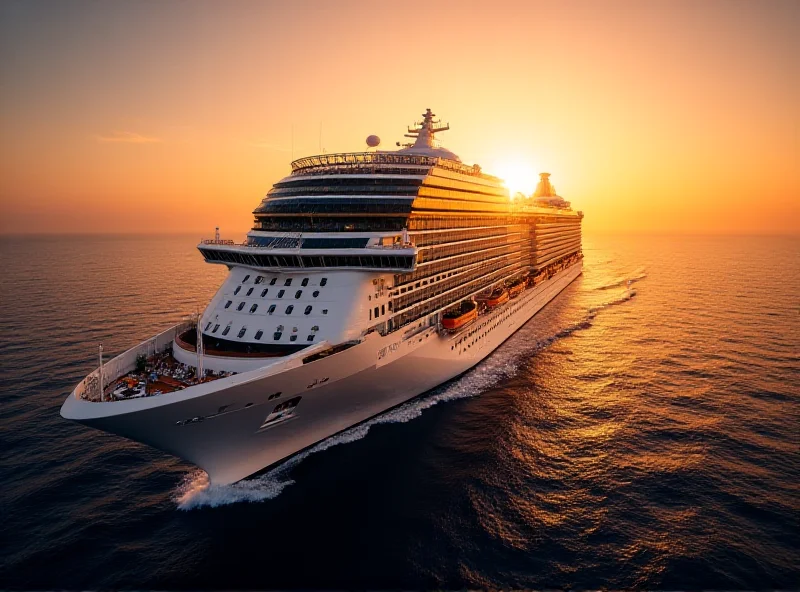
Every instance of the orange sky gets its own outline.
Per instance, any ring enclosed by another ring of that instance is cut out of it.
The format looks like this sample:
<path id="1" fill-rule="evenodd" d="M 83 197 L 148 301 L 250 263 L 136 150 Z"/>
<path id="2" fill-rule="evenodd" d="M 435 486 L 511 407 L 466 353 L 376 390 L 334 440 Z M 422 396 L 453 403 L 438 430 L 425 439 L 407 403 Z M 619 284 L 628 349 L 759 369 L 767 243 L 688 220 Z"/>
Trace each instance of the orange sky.
<path id="1" fill-rule="evenodd" d="M 43 2 L 6 0 L 0 4 L 0 209 L 0 232 L 193 232 L 209 236 L 219 224 L 224 234 L 241 236 L 250 226 L 251 212 L 274 182 L 289 172 L 294 128 L 294 157 L 318 153 L 320 145 L 328 152 L 363 150 L 366 135 L 376 133 L 388 149 L 427 106 L 453 126 L 440 136 L 444 145 L 489 173 L 511 159 L 551 173 L 558 192 L 584 212 L 587 232 L 800 233 L 800 163 L 798 147 L 800 87 L 800 2 L 711 1 L 463 2 L 234 2 Z"/>

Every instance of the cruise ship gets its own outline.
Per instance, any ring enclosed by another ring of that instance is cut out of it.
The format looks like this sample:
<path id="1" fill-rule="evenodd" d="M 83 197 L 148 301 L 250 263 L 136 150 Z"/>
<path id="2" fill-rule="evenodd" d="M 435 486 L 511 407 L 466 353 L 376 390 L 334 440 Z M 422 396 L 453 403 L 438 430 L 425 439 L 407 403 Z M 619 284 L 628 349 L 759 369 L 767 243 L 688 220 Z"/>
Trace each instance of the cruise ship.
<path id="1" fill-rule="evenodd" d="M 420 122 L 408 128 L 409 142 L 392 151 L 376 150 L 377 138 L 371 135 L 367 152 L 325 154 L 293 160 L 290 174 L 276 183 L 254 211 L 254 225 L 242 244 L 216 237 L 199 242 L 198 250 L 208 263 L 227 266 L 228 276 L 200 316 L 169 328 L 109 361 L 100 356 L 99 367 L 78 384 L 60 408 L 63 417 L 146 444 L 183 459 L 207 471 L 211 484 L 227 484 L 246 478 L 322 440 L 407 401 L 472 368 L 491 353 L 582 273 L 581 214 L 557 194 L 544 172 L 533 196 L 510 195 L 502 180 L 465 163 L 433 137 L 448 128 L 428 108 Z"/>

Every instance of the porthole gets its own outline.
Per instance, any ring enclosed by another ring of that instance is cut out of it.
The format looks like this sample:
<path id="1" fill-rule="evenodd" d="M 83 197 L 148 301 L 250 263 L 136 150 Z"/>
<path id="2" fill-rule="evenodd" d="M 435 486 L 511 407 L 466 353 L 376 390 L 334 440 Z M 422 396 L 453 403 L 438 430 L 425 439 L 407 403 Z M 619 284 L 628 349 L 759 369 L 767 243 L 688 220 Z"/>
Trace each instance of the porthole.
<path id="1" fill-rule="evenodd" d="M 294 307 L 292 306 L 294 305 L 290 305 L 286 307 L 285 314 L 287 314 L 287 315 L 292 313 Z"/>
<path id="2" fill-rule="evenodd" d="M 230 299 L 229 301 L 227 301 L 224 307 L 226 309 L 227 309 L 231 306 L 232 302 Z"/>
<path id="3" fill-rule="evenodd" d="M 248 282 L 247 281 L 250 277 L 249 273 L 248 275 L 246 275 L 242 281 L 242 283 Z"/>
<path id="4" fill-rule="evenodd" d="M 240 311 L 244 308 L 245 302 L 243 301 L 237 306 L 237 310 Z"/>
<path id="5" fill-rule="evenodd" d="M 258 330 L 255 335 L 255 339 L 258 340 L 260 340 L 263 335 L 263 330 Z"/>

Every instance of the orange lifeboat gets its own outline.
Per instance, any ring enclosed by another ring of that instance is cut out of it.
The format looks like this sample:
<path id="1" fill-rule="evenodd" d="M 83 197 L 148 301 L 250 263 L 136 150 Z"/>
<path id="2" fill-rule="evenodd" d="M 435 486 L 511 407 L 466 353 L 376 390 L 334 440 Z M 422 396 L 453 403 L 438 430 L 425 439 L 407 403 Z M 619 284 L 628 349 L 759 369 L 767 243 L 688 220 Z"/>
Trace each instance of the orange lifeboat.
<path id="1" fill-rule="evenodd" d="M 508 291 L 502 288 L 497 288 L 485 302 L 488 308 L 493 308 L 505 303 L 509 301 L 509 295 Z"/>
<path id="2" fill-rule="evenodd" d="M 478 315 L 477 306 L 475 302 L 469 300 L 462 301 L 460 305 L 444 313 L 442 320 L 442 326 L 449 331 L 455 331 L 476 320 Z"/>
<path id="3" fill-rule="evenodd" d="M 518 296 L 523 292 L 525 288 L 525 284 L 523 281 L 519 281 L 510 287 L 508 291 L 510 298 L 514 298 Z"/>

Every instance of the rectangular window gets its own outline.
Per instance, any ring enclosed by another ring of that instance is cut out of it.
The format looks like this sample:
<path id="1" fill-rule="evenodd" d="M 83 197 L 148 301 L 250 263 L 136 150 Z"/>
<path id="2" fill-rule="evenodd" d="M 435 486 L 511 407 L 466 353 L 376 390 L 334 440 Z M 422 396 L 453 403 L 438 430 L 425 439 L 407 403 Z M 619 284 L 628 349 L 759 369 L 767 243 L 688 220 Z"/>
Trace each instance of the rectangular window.
<path id="1" fill-rule="evenodd" d="M 285 293 L 285 290 L 281 289 L 278 293 L 278 298 L 282 298 Z"/>
<path id="2" fill-rule="evenodd" d="M 273 277 L 270 282 L 270 285 L 273 286 L 276 284 L 277 280 L 277 278 L 275 277 Z"/>
<path id="3" fill-rule="evenodd" d="M 246 331 L 246 327 L 242 327 L 239 332 L 238 334 L 238 338 L 242 338 L 245 335 Z"/>
<path id="4" fill-rule="evenodd" d="M 276 308 L 276 306 L 275 304 L 271 304 L 268 310 L 268 314 L 273 314 Z"/>
<path id="5" fill-rule="evenodd" d="M 254 289 L 252 286 L 248 291 L 246 295 L 249 296 L 251 295 Z"/>
<path id="6" fill-rule="evenodd" d="M 285 281 L 284 285 L 287 286 L 291 286 L 292 280 L 292 278 L 287 278 Z"/>
<path id="7" fill-rule="evenodd" d="M 230 330 L 230 325 L 229 325 L 223 330 L 222 335 L 227 335 Z"/>
<path id="8" fill-rule="evenodd" d="M 255 337 L 256 340 L 260 340 L 263 335 L 263 330 L 260 330 L 256 332 Z"/>
<path id="9" fill-rule="evenodd" d="M 261 292 L 261 296 L 262 298 L 266 296 L 268 292 L 268 289 L 266 288 Z"/>
<path id="10" fill-rule="evenodd" d="M 374 309 L 374 315 L 376 319 L 379 315 L 379 309 L 380 308 L 376 307 Z"/>
<path id="11" fill-rule="evenodd" d="M 240 311 L 244 308 L 245 302 L 243 301 L 237 306 L 237 310 Z"/>
<path id="12" fill-rule="evenodd" d="M 320 286 L 325 286 L 327 282 L 327 278 L 322 278 L 320 281 Z"/>
<path id="13" fill-rule="evenodd" d="M 220 326 L 219 324 L 216 324 L 213 329 L 212 332 L 212 333 L 216 333 Z"/>
<path id="14" fill-rule="evenodd" d="M 227 309 L 231 306 L 232 302 L 230 299 L 229 301 L 227 301 L 224 307 L 226 309 Z"/>
<path id="15" fill-rule="evenodd" d="M 301 283 L 301 287 L 302 285 L 304 287 L 308 285 L 309 279 L 310 278 L 303 278 L 302 282 Z"/>

